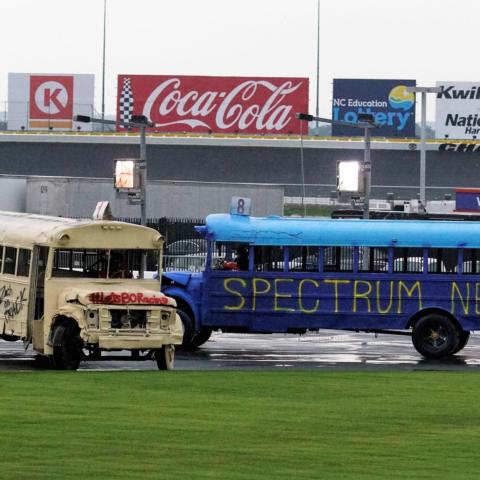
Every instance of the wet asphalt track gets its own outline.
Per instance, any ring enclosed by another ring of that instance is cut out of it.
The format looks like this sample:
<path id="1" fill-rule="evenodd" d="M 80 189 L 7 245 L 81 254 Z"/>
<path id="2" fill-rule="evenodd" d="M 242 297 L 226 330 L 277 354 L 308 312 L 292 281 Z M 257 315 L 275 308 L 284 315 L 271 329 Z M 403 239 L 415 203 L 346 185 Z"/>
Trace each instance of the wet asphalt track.
<path id="1" fill-rule="evenodd" d="M 211 340 L 194 352 L 177 351 L 175 365 L 176 370 L 290 370 L 307 369 L 330 370 L 435 370 L 480 371 L 480 335 L 474 333 L 463 351 L 449 359 L 435 361 L 423 359 L 412 346 L 410 337 L 404 336 L 379 335 L 333 331 L 324 331 L 320 333 L 300 336 L 275 334 L 271 335 L 247 335 L 214 333 Z M 11 343 L 0 341 L 0 371 L 16 370 L 31 371 L 36 369 L 33 350 L 29 349 L 25 353 L 22 342 Z M 80 371 L 121 370 L 156 370 L 156 364 L 152 361 L 138 361 L 110 361 L 82 362 Z"/>

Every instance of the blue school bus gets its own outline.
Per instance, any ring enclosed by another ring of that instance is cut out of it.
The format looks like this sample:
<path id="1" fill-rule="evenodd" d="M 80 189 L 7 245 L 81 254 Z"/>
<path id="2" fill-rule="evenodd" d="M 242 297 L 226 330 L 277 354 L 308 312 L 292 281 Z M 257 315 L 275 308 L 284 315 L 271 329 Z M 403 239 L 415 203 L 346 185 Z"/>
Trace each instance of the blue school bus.
<path id="1" fill-rule="evenodd" d="M 262 218 L 225 214 L 212 214 L 207 217 L 205 226 L 197 227 L 197 231 L 208 241 L 205 270 L 201 273 L 165 272 L 163 278 L 163 293 L 176 299 L 185 330 L 184 347 L 196 347 L 208 340 L 212 331 L 270 333 L 276 332 L 301 333 L 323 329 L 333 329 L 411 335 L 414 348 L 426 358 L 440 358 L 458 353 L 467 343 L 471 332 L 480 328 L 480 222 L 431 221 L 288 218 L 273 216 Z"/>

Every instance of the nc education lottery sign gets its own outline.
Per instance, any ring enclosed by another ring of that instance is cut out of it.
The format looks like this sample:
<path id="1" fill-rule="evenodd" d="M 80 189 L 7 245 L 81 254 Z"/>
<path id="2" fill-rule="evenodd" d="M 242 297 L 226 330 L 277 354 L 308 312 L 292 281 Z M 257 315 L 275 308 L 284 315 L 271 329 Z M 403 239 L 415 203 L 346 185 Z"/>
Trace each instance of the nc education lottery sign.
<path id="1" fill-rule="evenodd" d="M 295 118 L 296 112 L 308 112 L 308 90 L 309 80 L 305 78 L 214 77 L 190 76 L 123 75 L 118 75 L 118 86 L 117 120 L 128 121 L 131 115 L 146 115 L 155 125 L 153 131 L 208 133 L 253 133 L 274 134 L 300 133 L 300 122 Z"/>
<path id="2" fill-rule="evenodd" d="M 10 73 L 8 77 L 8 130 L 71 130 L 77 128 L 77 124 L 72 120 L 74 115 L 92 115 L 94 95 L 94 75 L 68 74 L 38 74 Z M 91 124 L 78 124 L 82 130 L 91 130 Z"/>
<path id="3" fill-rule="evenodd" d="M 437 93 L 436 102 L 435 134 L 437 139 L 472 139 L 474 136 L 480 139 L 480 82 L 465 82 L 439 81 L 436 85 L 440 87 L 441 91 Z"/>
<path id="4" fill-rule="evenodd" d="M 416 85 L 415 80 L 382 80 L 360 79 L 334 79 L 333 90 L 332 119 L 356 123 L 360 113 L 373 115 L 375 123 L 381 127 L 372 131 L 372 136 L 395 137 L 413 137 L 415 133 L 415 94 L 406 92 L 406 87 Z M 332 136 L 360 136 L 364 133 L 357 128 L 332 124 Z"/>

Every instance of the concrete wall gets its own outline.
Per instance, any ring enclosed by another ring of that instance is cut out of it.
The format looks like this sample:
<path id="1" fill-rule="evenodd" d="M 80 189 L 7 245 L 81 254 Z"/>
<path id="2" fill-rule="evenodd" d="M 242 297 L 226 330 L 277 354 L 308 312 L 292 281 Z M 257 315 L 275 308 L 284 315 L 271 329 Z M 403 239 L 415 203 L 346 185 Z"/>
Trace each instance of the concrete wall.
<path id="1" fill-rule="evenodd" d="M 269 139 L 162 137 L 149 136 L 147 140 L 148 172 L 149 180 L 233 183 L 260 183 L 284 185 L 286 196 L 302 196 L 301 160 L 302 152 L 299 139 L 277 140 Z M 105 178 L 112 176 L 114 158 L 139 157 L 138 137 L 125 135 L 112 136 L 38 135 L 1 135 L 0 137 L 0 163 L 2 173 L 13 175 L 28 175 Z M 377 141 L 372 143 L 372 198 L 385 198 L 390 191 L 398 198 L 408 199 L 415 198 L 419 190 L 419 158 L 418 145 L 414 143 Z M 426 175 L 428 199 L 442 199 L 445 193 L 452 194 L 455 187 L 478 187 L 480 183 L 480 148 L 473 151 L 440 151 L 438 145 L 430 142 L 428 146 Z M 363 159 L 363 143 L 359 141 L 326 141 L 304 140 L 303 159 L 305 174 L 305 195 L 328 197 L 336 187 L 336 164 L 338 160 Z"/>
<path id="2" fill-rule="evenodd" d="M 20 212 L 25 212 L 26 204 L 26 192 L 27 180 L 23 177 L 12 177 L 1 175 L 0 178 L 0 210 Z"/>
<path id="3" fill-rule="evenodd" d="M 157 181 L 149 183 L 147 190 L 147 218 L 165 217 L 188 218 L 203 218 L 210 213 L 228 212 L 232 195 L 252 198 L 252 215 L 282 214 L 284 191 L 283 186 L 226 184 L 221 185 L 205 184 L 195 182 L 184 184 Z M 98 201 L 109 200 L 114 217 L 140 217 L 140 205 L 131 205 L 125 195 L 117 196 L 112 180 L 91 178 L 31 177 L 26 179 L 26 212 L 71 217 L 90 217 Z"/>

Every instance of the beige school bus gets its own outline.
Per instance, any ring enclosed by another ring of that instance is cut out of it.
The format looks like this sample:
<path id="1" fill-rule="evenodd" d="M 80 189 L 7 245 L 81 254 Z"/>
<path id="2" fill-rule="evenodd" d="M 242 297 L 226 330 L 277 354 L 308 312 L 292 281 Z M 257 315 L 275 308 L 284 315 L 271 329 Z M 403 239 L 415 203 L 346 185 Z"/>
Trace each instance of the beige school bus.
<path id="1" fill-rule="evenodd" d="M 132 359 L 156 359 L 159 369 L 173 369 L 175 344 L 181 344 L 183 333 L 182 324 L 177 314 L 175 301 L 160 293 L 160 275 L 150 279 L 142 278 L 145 264 L 153 266 L 161 265 L 163 237 L 153 229 L 126 223 L 101 220 L 80 220 L 6 212 L 0 212 L 0 338 L 11 341 L 22 340 L 26 346 L 31 344 L 42 360 L 58 369 L 77 369 L 82 359 L 103 359 L 108 351 L 130 351 Z"/>

